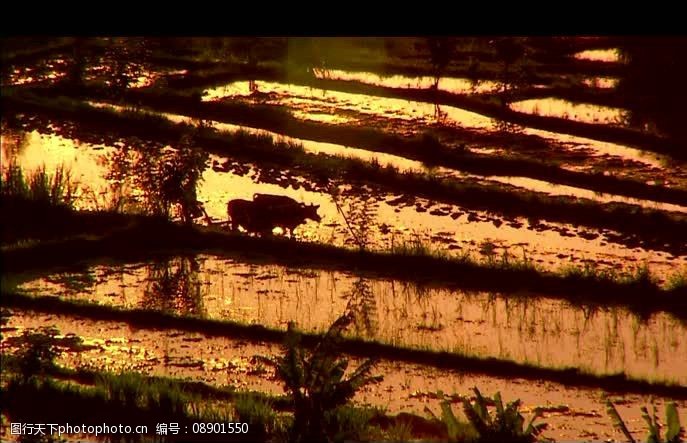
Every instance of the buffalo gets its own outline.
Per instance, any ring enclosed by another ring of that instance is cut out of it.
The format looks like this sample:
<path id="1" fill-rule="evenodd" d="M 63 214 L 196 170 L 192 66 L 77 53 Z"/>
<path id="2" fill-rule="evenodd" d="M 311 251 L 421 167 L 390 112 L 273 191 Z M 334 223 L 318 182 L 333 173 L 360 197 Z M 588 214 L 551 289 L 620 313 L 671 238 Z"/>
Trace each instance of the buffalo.
<path id="1" fill-rule="evenodd" d="M 290 238 L 295 228 L 304 223 L 308 219 L 318 222 L 322 220 L 317 211 L 319 205 L 307 205 L 285 196 L 266 194 L 255 194 L 252 201 L 241 199 L 230 200 L 227 205 L 227 212 L 231 229 L 236 231 L 240 225 L 248 232 L 258 234 L 262 236 L 270 235 L 275 227 L 281 227 Z"/>

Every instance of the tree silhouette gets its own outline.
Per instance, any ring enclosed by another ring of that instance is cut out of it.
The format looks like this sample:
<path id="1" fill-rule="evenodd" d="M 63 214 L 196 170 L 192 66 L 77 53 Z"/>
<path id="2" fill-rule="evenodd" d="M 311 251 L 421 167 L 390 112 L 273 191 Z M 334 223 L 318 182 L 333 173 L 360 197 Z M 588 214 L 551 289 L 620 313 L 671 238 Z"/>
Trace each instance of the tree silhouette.
<path id="1" fill-rule="evenodd" d="M 446 37 L 426 37 L 426 42 L 429 53 L 429 57 L 432 70 L 435 81 L 432 87 L 434 89 L 438 89 L 438 84 L 446 69 L 450 65 L 456 49 L 456 42 L 454 38 Z"/>

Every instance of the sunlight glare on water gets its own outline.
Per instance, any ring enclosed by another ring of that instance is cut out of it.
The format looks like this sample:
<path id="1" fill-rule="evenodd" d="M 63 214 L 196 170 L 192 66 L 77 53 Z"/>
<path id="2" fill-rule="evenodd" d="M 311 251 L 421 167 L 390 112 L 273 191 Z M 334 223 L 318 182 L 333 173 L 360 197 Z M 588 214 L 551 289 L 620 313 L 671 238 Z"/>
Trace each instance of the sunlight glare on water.
<path id="1" fill-rule="evenodd" d="M 436 108 L 434 104 L 421 102 L 351 93 L 328 90 L 297 85 L 257 81 L 257 86 L 262 93 L 275 95 L 270 100 L 280 105 L 298 108 L 309 113 L 334 113 L 344 111 L 354 111 L 360 114 L 428 123 L 436 121 Z M 442 106 L 441 110 L 446 113 L 446 122 L 456 124 L 466 128 L 483 129 L 492 129 L 495 125 L 494 119 L 455 107 Z M 202 100 L 209 101 L 224 99 L 230 97 L 250 97 L 248 82 L 243 81 L 207 89 Z"/>
<path id="2" fill-rule="evenodd" d="M 374 247 L 387 249 L 393 235 L 399 240 L 418 237 L 441 249 L 450 247 L 459 251 L 477 252 L 483 242 L 496 242 L 500 247 L 507 248 L 524 244 L 529 256 L 545 267 L 558 268 L 562 263 L 574 259 L 597 260 L 613 266 L 625 268 L 646 259 L 658 276 L 674 271 L 675 262 L 671 262 L 668 255 L 654 251 L 640 251 L 615 243 L 606 243 L 601 235 L 594 239 L 586 239 L 576 236 L 562 236 L 555 231 L 527 229 L 528 223 L 525 218 L 514 218 L 522 227 L 510 227 L 508 223 L 496 224 L 482 211 L 470 211 L 479 215 L 477 220 L 469 219 L 465 209 L 454 205 L 443 205 L 449 210 L 442 215 L 433 215 L 429 212 L 418 212 L 415 205 L 393 206 L 381 201 L 392 196 L 380 196 L 375 199 L 376 212 L 371 233 Z M 299 185 L 297 190 L 295 176 L 289 184 L 259 183 L 255 175 L 256 169 L 251 168 L 243 175 L 219 171 L 209 167 L 203 173 L 197 192 L 209 215 L 217 222 L 227 221 L 226 206 L 228 200 L 236 198 L 250 199 L 257 192 L 287 195 L 301 202 L 320 205 L 318 212 L 324 218 L 320 224 L 310 221 L 298 228 L 297 235 L 305 239 L 339 245 L 347 241 L 349 234 L 331 196 L 326 193 L 310 191 Z M 30 135 L 22 153 L 16 158 L 27 171 L 46 163 L 48 172 L 62 164 L 71 171 L 72 178 L 78 182 L 81 198 L 76 201 L 75 206 L 82 209 L 104 208 L 112 198 L 111 189 L 105 177 L 107 173 L 107 154 L 117 148 L 90 145 L 52 134 L 40 134 L 34 131 Z M 445 243 L 435 243 L 434 237 L 438 233 L 450 233 Z M 417 199 L 417 203 L 426 207 L 431 203 L 423 199 Z M 455 220 L 447 214 L 455 212 L 463 215 Z M 576 227 L 553 224 L 574 232 Z M 224 158 L 212 157 L 210 161 L 225 162 Z M 390 230 L 382 229 L 385 224 Z"/>
<path id="3" fill-rule="evenodd" d="M 583 84 L 590 87 L 595 88 L 606 89 L 618 87 L 619 79 L 614 77 L 603 77 L 597 76 L 595 77 L 588 77 L 583 80 Z"/>
<path id="4" fill-rule="evenodd" d="M 576 53 L 573 57 L 579 60 L 597 61 L 608 62 L 620 62 L 620 55 L 618 50 L 613 48 L 614 49 L 601 49 L 587 50 Z"/>
<path id="5" fill-rule="evenodd" d="M 339 70 L 328 70 L 328 71 L 316 73 L 317 77 L 330 79 L 350 81 L 355 81 L 367 84 L 391 88 L 403 88 L 428 89 L 434 86 L 436 78 L 429 76 L 412 77 L 400 75 L 385 76 L 369 72 L 355 72 Z M 503 86 L 499 82 L 484 80 L 474 82 L 468 79 L 463 78 L 441 77 L 438 85 L 438 89 L 452 93 L 459 94 L 464 94 L 487 93 L 498 91 Z"/>
<path id="6" fill-rule="evenodd" d="M 274 94 L 270 101 L 304 115 L 327 113 L 333 114 L 342 109 L 383 118 L 396 118 L 417 123 L 426 127 L 434 125 L 437 120 L 437 110 L 433 104 L 421 102 L 331 91 L 315 88 L 270 82 L 257 82 L 261 91 Z M 583 137 L 526 127 L 518 126 L 524 134 L 536 135 L 555 142 L 577 148 L 589 149 L 597 155 L 607 155 L 640 162 L 663 169 L 665 162 L 662 157 L 651 152 L 614 143 L 604 142 Z M 482 131 L 494 130 L 497 126 L 496 120 L 482 115 L 455 107 L 441 105 L 440 110 L 443 114 L 444 124 Z M 548 100 L 552 114 L 563 116 L 578 113 L 578 117 L 581 121 L 608 118 L 621 118 L 624 114 L 611 108 L 590 107 L 576 108 L 564 101 Z M 248 82 L 237 82 L 226 85 L 208 89 L 203 99 L 209 101 L 232 97 L 247 97 L 249 93 Z M 423 130 L 421 125 L 417 131 Z"/>
<path id="7" fill-rule="evenodd" d="M 566 100 L 550 97 L 549 98 L 531 99 L 509 103 L 509 107 L 515 111 L 542 116 L 562 118 L 587 123 L 591 123 L 609 125 L 623 125 L 628 117 L 628 111 L 618 108 L 614 108 L 584 103 L 576 103 Z"/>

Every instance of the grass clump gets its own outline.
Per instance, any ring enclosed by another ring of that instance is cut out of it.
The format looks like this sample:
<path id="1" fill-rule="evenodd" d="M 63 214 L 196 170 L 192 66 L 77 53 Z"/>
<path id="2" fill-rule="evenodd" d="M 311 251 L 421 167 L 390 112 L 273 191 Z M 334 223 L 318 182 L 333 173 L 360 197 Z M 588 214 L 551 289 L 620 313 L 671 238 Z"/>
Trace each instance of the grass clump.
<path id="1" fill-rule="evenodd" d="M 62 220 L 72 212 L 76 198 L 76 185 L 72 180 L 69 170 L 62 166 L 57 167 L 52 175 L 43 166 L 27 174 L 20 165 L 12 163 L 2 169 L 0 176 L 0 220 L 3 224 L 2 237 L 2 242 L 7 244 L 11 241 L 28 240 L 36 232 L 44 232 L 55 226 L 45 221 L 51 220 Z"/>
<path id="2" fill-rule="evenodd" d="M 658 278 L 651 271 L 647 263 L 645 263 L 635 266 L 624 272 L 609 268 L 605 268 L 599 267 L 595 262 L 586 261 L 583 265 L 579 266 L 573 265 L 564 266 L 557 272 L 561 277 L 573 283 L 593 283 L 609 285 L 619 285 L 641 290 L 642 289 L 650 290 L 658 288 Z M 687 273 L 684 269 L 668 276 L 664 290 L 668 292 L 677 291 L 687 287 Z"/>
<path id="3" fill-rule="evenodd" d="M 75 199 L 76 186 L 71 177 L 70 170 L 62 166 L 58 166 L 53 174 L 49 174 L 43 166 L 28 174 L 24 172 L 22 167 L 16 164 L 11 164 L 4 169 L 0 178 L 0 195 L 4 204 L 8 204 L 13 200 L 23 200 L 46 206 L 63 206 L 72 207 Z"/>
<path id="4" fill-rule="evenodd" d="M 376 430 L 371 424 L 371 420 L 380 413 L 376 408 L 362 407 L 355 407 L 351 405 L 342 405 L 326 414 L 325 419 L 326 427 L 329 431 L 331 438 L 334 442 L 352 441 L 358 441 L 365 440 L 374 435 Z"/>
<path id="5" fill-rule="evenodd" d="M 537 271 L 535 263 L 532 259 L 527 256 L 527 252 L 523 248 L 522 253 L 522 258 L 518 258 L 507 250 L 509 249 L 504 249 L 500 256 L 495 251 L 495 244 L 487 242 L 482 245 L 480 252 L 486 257 L 482 260 L 487 267 L 498 270 L 519 271 Z"/>
<path id="6" fill-rule="evenodd" d="M 119 406 L 126 410 L 132 410 L 143 409 L 149 412 L 151 421 L 168 422 L 184 422 L 188 417 L 187 407 L 193 398 L 186 393 L 176 384 L 166 380 L 150 379 L 140 374 L 132 372 L 124 372 L 117 374 L 105 373 L 96 378 L 96 386 L 102 387 L 106 395 L 106 400 Z"/>
<path id="7" fill-rule="evenodd" d="M 250 438 L 256 441 L 266 441 L 269 436 L 282 434 L 282 428 L 281 423 L 271 403 L 267 400 L 251 394 L 241 394 L 236 396 L 233 405 L 236 419 L 235 421 L 248 424 Z"/>
<path id="8" fill-rule="evenodd" d="M 388 253 L 392 255 L 403 257 L 423 257 L 445 261 L 447 262 L 455 260 L 459 263 L 466 263 L 470 258 L 466 255 L 460 256 L 456 258 L 444 249 L 435 246 L 430 242 L 424 240 L 417 235 L 412 238 L 405 238 L 399 241 L 395 236 L 391 237 Z"/>
<path id="9" fill-rule="evenodd" d="M 428 408 L 427 410 L 433 418 L 444 423 L 450 442 L 506 442 L 521 443 L 539 441 L 541 432 L 547 427 L 546 423 L 534 423 L 542 414 L 541 409 L 535 409 L 534 413 L 527 424 L 519 409 L 521 403 L 519 399 L 504 405 L 500 393 L 496 393 L 493 398 L 484 397 L 476 387 L 473 390 L 475 394 L 474 402 L 464 396 L 459 397 L 463 407 L 464 414 L 469 422 L 462 421 L 453 413 L 449 400 L 444 398 L 443 392 L 439 392 L 439 396 L 443 399 L 441 403 L 442 413 L 440 420 Z M 494 412 L 489 412 L 488 405 L 495 408 Z"/>

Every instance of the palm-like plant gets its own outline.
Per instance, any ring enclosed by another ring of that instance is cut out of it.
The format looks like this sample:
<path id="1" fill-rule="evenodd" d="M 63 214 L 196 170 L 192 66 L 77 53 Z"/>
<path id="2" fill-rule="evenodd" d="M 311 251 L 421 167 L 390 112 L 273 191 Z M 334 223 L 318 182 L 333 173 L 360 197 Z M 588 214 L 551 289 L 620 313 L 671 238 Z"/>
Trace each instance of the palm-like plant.
<path id="1" fill-rule="evenodd" d="M 326 417 L 328 413 L 345 404 L 352 398 L 357 390 L 367 384 L 378 381 L 382 378 L 369 375 L 375 362 L 369 359 L 363 363 L 346 378 L 345 374 L 348 367 L 348 360 L 340 357 L 337 346 L 343 332 L 352 321 L 352 316 L 347 314 L 337 320 L 310 353 L 306 352 L 301 344 L 301 337 L 293 323 L 289 323 L 284 355 L 278 358 L 258 357 L 263 361 L 275 368 L 277 376 L 283 381 L 285 391 L 289 393 L 294 403 L 294 422 L 291 432 L 291 441 L 297 442 L 306 441 L 329 441 L 326 428 Z"/>
<path id="2" fill-rule="evenodd" d="M 534 424 L 535 420 L 542 416 L 542 411 L 537 408 L 526 426 L 524 418 L 519 410 L 521 403 L 519 399 L 511 402 L 504 406 L 500 393 L 496 393 L 492 399 L 488 399 L 483 396 L 476 386 L 473 390 L 475 394 L 474 404 L 468 397 L 460 397 L 463 407 L 463 411 L 473 429 L 468 429 L 454 414 L 448 400 L 443 400 L 441 404 L 442 410 L 442 420 L 446 425 L 449 438 L 452 441 L 505 442 L 532 442 L 537 441 L 542 431 L 547 427 L 546 423 Z M 496 409 L 494 414 L 489 413 L 488 404 L 493 402 Z"/>

